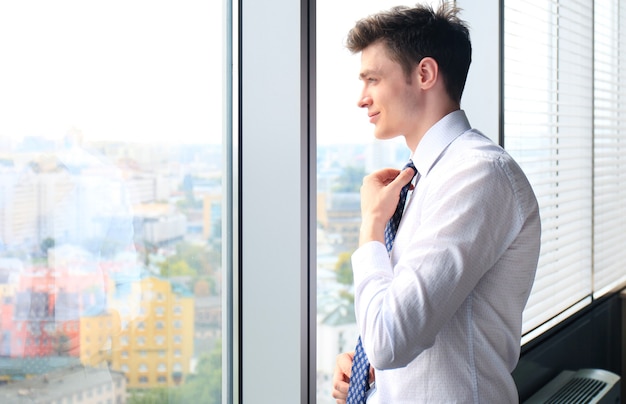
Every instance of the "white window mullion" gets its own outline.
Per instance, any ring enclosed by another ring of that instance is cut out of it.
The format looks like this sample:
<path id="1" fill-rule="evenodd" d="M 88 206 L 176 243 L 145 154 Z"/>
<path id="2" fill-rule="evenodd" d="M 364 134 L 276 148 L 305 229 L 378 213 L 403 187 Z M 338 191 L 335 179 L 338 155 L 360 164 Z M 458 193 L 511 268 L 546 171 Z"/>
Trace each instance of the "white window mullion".
<path id="1" fill-rule="evenodd" d="M 241 403 L 289 403 L 310 401 L 309 378 L 310 349 L 308 324 L 309 242 L 315 238 L 309 232 L 309 191 L 312 185 L 309 181 L 308 96 L 306 89 L 309 68 L 305 56 L 308 51 L 307 36 L 303 32 L 307 24 L 308 1 L 274 0 L 267 2 L 244 0 L 239 3 L 241 18 L 240 47 L 240 150 L 239 195 L 241 199 L 239 229 L 241 345 L 240 369 Z"/>

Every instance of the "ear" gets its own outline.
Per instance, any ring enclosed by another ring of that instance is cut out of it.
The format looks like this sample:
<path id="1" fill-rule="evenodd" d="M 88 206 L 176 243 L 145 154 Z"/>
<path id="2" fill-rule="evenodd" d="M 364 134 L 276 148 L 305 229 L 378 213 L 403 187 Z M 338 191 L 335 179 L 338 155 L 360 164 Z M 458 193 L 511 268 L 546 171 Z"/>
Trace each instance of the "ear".
<path id="1" fill-rule="evenodd" d="M 438 65 L 435 59 L 431 57 L 424 57 L 420 62 L 417 67 L 417 75 L 420 87 L 424 90 L 430 89 L 437 83 L 438 79 Z"/>

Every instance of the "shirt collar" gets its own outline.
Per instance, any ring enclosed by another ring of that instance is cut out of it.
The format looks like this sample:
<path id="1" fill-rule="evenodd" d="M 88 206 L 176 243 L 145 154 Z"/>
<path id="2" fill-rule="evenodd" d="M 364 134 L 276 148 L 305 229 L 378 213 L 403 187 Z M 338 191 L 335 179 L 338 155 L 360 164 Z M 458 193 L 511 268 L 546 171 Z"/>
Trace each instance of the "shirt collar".
<path id="1" fill-rule="evenodd" d="M 432 126 L 423 136 L 411 157 L 417 170 L 422 176 L 426 175 L 436 162 L 441 154 L 448 146 L 453 141 L 461 134 L 471 129 L 469 122 L 463 110 L 456 110 L 445 116 Z"/>

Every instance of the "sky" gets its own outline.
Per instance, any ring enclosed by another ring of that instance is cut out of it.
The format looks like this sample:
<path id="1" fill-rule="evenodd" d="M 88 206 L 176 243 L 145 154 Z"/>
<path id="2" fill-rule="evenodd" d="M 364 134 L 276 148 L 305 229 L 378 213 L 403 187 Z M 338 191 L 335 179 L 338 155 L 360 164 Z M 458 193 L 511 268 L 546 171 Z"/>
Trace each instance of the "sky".
<path id="1" fill-rule="evenodd" d="M 153 0 L 118 0 L 98 1 L 65 0 L 47 1 L 20 0 L 0 2 L 0 54 L 3 61 L 0 65 L 0 137 L 40 136 L 54 138 L 62 137 L 73 128 L 80 130 L 87 139 L 131 140 L 140 142 L 189 141 L 213 132 L 221 138 L 222 106 L 222 9 L 213 7 L 222 1 L 179 0 L 175 1 Z"/>
<path id="2" fill-rule="evenodd" d="M 224 86 L 224 0 L 111 0 L 104 2 L 77 0 L 21 0 L 0 2 L 0 108 L 0 138 L 20 138 L 26 136 L 61 138 L 71 131 L 79 130 L 87 140 L 118 140 L 148 143 L 193 143 L 203 138 L 219 144 L 222 137 Z M 351 55 L 344 47 L 345 35 L 359 18 L 400 3 L 388 0 L 318 0 L 317 54 L 318 143 L 357 143 L 370 141 L 374 133 L 365 112 L 356 106 L 361 84 L 358 78 L 360 60 L 358 55 Z"/>

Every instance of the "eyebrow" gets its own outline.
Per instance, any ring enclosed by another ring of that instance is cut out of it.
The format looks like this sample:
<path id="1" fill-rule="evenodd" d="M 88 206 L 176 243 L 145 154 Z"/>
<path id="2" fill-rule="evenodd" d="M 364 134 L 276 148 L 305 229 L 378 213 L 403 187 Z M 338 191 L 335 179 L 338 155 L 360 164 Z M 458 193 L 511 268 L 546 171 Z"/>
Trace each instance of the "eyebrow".
<path id="1" fill-rule="evenodd" d="M 376 74 L 377 72 L 376 70 L 368 69 L 363 71 L 359 74 L 359 79 L 362 80 L 368 76 L 372 74 Z"/>

